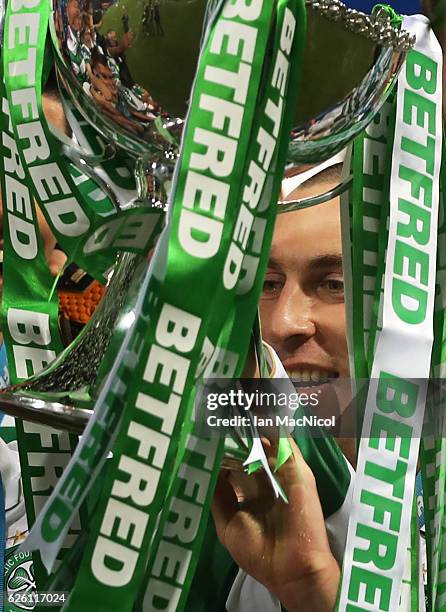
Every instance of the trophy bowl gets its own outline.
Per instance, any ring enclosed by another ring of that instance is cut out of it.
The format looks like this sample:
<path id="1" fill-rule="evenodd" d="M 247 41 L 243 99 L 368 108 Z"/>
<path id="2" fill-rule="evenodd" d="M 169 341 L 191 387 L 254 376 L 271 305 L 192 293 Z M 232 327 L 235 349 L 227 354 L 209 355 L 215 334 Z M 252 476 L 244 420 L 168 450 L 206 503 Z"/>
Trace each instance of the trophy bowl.
<path id="1" fill-rule="evenodd" d="M 76 107 L 108 143 L 112 143 L 153 170 L 157 178 L 168 176 L 175 162 L 200 48 L 201 35 L 214 3 L 203 0 L 131 0 L 101 3 L 100 8 L 90 0 L 54 0 L 52 34 L 60 86 Z M 296 109 L 288 156 L 290 163 L 316 163 L 333 156 L 361 132 L 384 102 L 396 78 L 412 42 L 408 34 L 393 27 L 385 9 L 378 9 L 370 16 L 348 8 L 338 0 L 307 0 L 307 32 L 304 64 L 298 104 Z"/>

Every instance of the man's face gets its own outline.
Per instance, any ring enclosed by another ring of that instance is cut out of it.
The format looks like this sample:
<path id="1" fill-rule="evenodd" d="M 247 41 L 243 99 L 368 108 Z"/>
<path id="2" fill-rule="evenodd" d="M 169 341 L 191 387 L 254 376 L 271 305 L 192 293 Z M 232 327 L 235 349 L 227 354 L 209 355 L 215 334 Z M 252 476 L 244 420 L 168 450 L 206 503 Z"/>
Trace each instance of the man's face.
<path id="1" fill-rule="evenodd" d="M 81 16 L 79 6 L 77 0 L 69 0 L 67 7 L 67 16 L 68 22 L 71 28 L 75 31 L 80 31 L 81 27 Z"/>
<path id="2" fill-rule="evenodd" d="M 348 356 L 345 332 L 345 316 L 340 221 L 339 198 L 312 208 L 278 215 L 275 228 L 271 253 L 260 304 L 261 318 L 264 338 L 276 351 L 289 375 L 294 379 L 320 381 L 330 377 L 349 377 Z M 300 189 L 299 198 L 314 195 L 314 191 Z M 327 190 L 335 185 L 326 184 L 322 190 Z"/>
<path id="3" fill-rule="evenodd" d="M 111 71 L 108 67 L 103 64 L 99 62 L 97 62 L 94 67 L 94 71 L 95 75 L 104 80 L 111 80 L 113 79 L 113 75 Z"/>
<path id="4" fill-rule="evenodd" d="M 109 39 L 110 44 L 115 45 L 117 45 L 117 36 L 116 31 L 110 31 L 107 35 L 108 41 Z"/>

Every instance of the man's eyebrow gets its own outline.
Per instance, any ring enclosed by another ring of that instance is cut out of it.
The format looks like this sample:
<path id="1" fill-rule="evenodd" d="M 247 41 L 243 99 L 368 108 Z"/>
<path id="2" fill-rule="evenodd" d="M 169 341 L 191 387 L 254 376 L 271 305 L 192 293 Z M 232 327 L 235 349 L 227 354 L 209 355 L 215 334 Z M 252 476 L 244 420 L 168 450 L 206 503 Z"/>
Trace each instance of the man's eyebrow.
<path id="1" fill-rule="evenodd" d="M 341 255 L 336 253 L 337 254 L 323 254 L 314 257 L 309 260 L 307 264 L 309 268 L 316 270 L 323 268 L 342 268 L 342 264 L 343 260 Z"/>
<path id="2" fill-rule="evenodd" d="M 280 264 L 275 260 L 273 255 L 271 254 L 267 264 L 267 267 L 269 268 L 278 269 L 276 270 L 280 269 Z"/>

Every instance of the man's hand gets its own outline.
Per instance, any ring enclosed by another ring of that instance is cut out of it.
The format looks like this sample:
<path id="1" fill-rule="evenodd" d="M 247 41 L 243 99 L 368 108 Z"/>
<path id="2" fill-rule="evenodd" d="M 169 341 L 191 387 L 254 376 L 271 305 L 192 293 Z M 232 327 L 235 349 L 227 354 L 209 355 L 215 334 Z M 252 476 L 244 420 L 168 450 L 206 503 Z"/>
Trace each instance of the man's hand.
<path id="1" fill-rule="evenodd" d="M 263 472 L 249 477 L 251 494 L 246 494 L 247 489 L 244 484 L 231 482 L 233 472 L 222 471 L 215 493 L 212 510 L 219 539 L 238 565 L 272 592 L 290 612 L 296 611 L 327 612 L 332 610 L 335 604 L 340 575 L 339 568 L 330 550 L 314 477 L 293 440 L 291 440 L 294 455 L 276 473 L 285 491 L 289 504 L 273 497 L 272 488 Z M 264 446 L 272 468 L 275 461 L 276 449 L 267 442 Z M 253 495 L 253 478 L 257 486 Z"/>

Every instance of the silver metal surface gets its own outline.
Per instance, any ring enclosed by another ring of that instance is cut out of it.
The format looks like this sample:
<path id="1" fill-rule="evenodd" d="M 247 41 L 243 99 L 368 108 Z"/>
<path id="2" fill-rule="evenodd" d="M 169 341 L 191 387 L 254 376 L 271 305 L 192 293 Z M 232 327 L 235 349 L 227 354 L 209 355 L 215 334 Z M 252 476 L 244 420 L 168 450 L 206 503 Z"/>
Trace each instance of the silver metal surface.
<path id="1" fill-rule="evenodd" d="M 100 368 L 104 369 L 103 362 L 114 334 L 124 329 L 122 321 L 132 307 L 129 298 L 132 283 L 137 283 L 138 264 L 142 261 L 141 257 L 126 253 L 119 256 L 113 276 L 103 298 L 85 327 L 67 349 L 61 353 L 53 363 L 41 373 L 21 385 L 20 389 L 26 391 L 27 395 L 44 393 L 49 397 L 53 396 L 59 399 L 64 396 L 68 399 L 72 397 L 76 397 L 76 393 L 88 393 L 93 403 L 95 394 L 94 390 L 99 384 L 98 375 Z M 113 353 L 108 358 L 113 360 Z"/>
<path id="2" fill-rule="evenodd" d="M 81 409 L 68 405 L 37 398 L 6 391 L 0 394 L 0 411 L 13 417 L 22 419 L 73 433 L 78 435 L 82 434 L 85 427 L 91 414 L 90 410 Z"/>
<path id="3" fill-rule="evenodd" d="M 143 159 L 147 168 L 158 169 L 158 181 L 170 179 L 176 159 L 198 55 L 207 0 L 162 0 L 142 3 L 138 0 L 129 0 L 124 4 L 112 2 L 98 15 L 90 0 L 54 0 L 53 40 L 61 85 L 76 107 L 108 143 L 113 143 L 131 156 Z M 301 90 L 288 155 L 290 163 L 317 163 L 335 154 L 363 130 L 386 99 L 413 41 L 408 34 L 393 27 L 386 12 L 382 10 L 371 16 L 349 9 L 338 0 L 309 0 L 307 40 Z M 139 181 L 147 180 L 143 171 Z"/>
<path id="4" fill-rule="evenodd" d="M 279 209 L 278 210 L 278 214 L 300 210 L 312 207 L 329 201 L 339 196 L 346 191 L 352 186 L 353 181 L 352 177 L 350 177 L 332 189 L 325 192 L 319 195 L 306 198 L 278 202 Z"/>
<path id="5" fill-rule="evenodd" d="M 320 13 L 325 17 L 333 21 L 340 21 L 344 23 L 346 28 L 357 34 L 363 35 L 383 46 L 390 46 L 397 50 L 407 52 L 413 47 L 415 41 L 415 37 L 406 31 L 398 28 L 392 25 L 389 20 L 388 14 L 385 9 L 381 7 L 374 11 L 372 15 L 368 15 L 360 11 L 347 7 L 344 3 L 339 0 L 306 0 L 306 6 Z"/>
<path id="6" fill-rule="evenodd" d="M 376 61 L 360 84 L 351 91 L 349 95 L 334 105 L 330 109 L 319 114 L 292 131 L 288 154 L 288 160 L 297 163 L 317 163 L 325 160 L 335 155 L 365 129 L 387 98 L 395 82 L 403 63 L 405 55 L 390 48 L 379 48 Z"/>
<path id="7" fill-rule="evenodd" d="M 141 257 L 131 254 L 124 254 L 119 257 L 108 289 L 89 322 L 77 337 L 51 365 L 35 377 L 15 387 L 0 393 L 0 411 L 15 417 L 46 425 L 80 435 L 83 431 L 90 415 L 100 384 L 109 371 L 109 365 L 113 360 L 122 337 L 129 325 L 129 318 L 139 285 L 140 277 L 147 264 Z"/>

